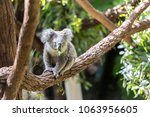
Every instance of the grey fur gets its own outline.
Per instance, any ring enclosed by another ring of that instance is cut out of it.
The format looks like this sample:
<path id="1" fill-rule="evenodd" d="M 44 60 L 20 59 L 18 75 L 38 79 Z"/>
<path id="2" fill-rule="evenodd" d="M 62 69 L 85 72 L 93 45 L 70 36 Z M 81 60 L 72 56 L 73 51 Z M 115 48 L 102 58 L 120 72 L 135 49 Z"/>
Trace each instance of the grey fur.
<path id="1" fill-rule="evenodd" d="M 70 69 L 74 63 L 77 56 L 77 54 L 73 44 L 71 42 L 73 35 L 71 30 L 67 28 L 61 31 L 55 31 L 52 29 L 47 29 L 43 31 L 40 35 L 41 42 L 44 44 L 43 59 L 45 67 L 45 71 L 52 71 L 55 76 L 56 77 L 57 77 L 61 74 L 62 74 L 66 71 Z"/>

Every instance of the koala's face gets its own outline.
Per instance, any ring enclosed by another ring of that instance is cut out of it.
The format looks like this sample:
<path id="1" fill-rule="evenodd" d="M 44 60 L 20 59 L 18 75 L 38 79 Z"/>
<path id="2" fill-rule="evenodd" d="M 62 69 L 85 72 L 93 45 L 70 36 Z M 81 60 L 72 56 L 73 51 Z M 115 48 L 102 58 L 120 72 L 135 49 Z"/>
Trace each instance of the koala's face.
<path id="1" fill-rule="evenodd" d="M 70 40 L 71 42 L 71 40 L 73 36 L 72 31 L 69 29 L 65 29 L 61 31 L 55 31 L 51 29 L 47 29 L 47 31 L 45 35 L 43 34 L 46 38 L 45 42 L 48 43 L 53 50 L 57 50 L 56 51 L 61 53 L 62 52 L 67 48 L 67 44 Z"/>
<path id="2" fill-rule="evenodd" d="M 62 48 L 67 46 L 67 44 L 68 40 L 66 38 L 64 34 L 60 31 L 55 31 L 53 32 L 52 32 L 48 41 L 48 42 L 52 49 L 57 50 L 55 51 L 60 51 L 60 52 L 64 49 Z"/>

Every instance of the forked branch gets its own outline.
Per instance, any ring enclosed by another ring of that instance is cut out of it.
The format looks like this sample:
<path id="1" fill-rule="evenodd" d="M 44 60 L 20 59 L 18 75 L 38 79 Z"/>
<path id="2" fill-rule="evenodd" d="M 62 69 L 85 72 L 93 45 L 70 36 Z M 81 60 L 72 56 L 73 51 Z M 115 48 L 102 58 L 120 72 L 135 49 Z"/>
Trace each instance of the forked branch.
<path id="1" fill-rule="evenodd" d="M 19 90 L 20 87 L 24 78 L 25 72 L 27 70 L 29 55 L 31 50 L 33 39 L 37 25 L 39 20 L 40 6 L 40 0 L 25 0 L 25 8 L 23 24 L 22 23 L 21 31 L 19 37 L 19 41 L 16 54 L 15 60 L 11 71 L 8 77 L 7 82 L 6 88 L 3 97 L 3 99 L 15 99 Z"/>

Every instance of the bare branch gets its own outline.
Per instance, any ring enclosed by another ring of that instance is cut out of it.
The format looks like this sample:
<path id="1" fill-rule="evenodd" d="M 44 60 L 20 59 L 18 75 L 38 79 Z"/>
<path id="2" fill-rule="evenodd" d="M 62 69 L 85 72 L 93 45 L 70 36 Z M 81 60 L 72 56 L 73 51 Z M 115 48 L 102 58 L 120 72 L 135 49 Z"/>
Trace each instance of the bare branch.
<path id="1" fill-rule="evenodd" d="M 25 72 L 27 70 L 29 54 L 30 54 L 32 44 L 33 40 L 33 39 L 38 22 L 39 18 L 40 6 L 40 0 L 25 0 L 25 8 L 23 24 L 21 28 L 21 31 L 19 37 L 19 42 L 17 50 L 17 54 L 15 58 L 14 64 L 12 68 L 13 68 L 9 76 L 8 77 L 7 82 L 7 86 L 3 96 L 3 99 L 15 99 L 18 91 L 19 91 L 20 86 L 24 78 Z"/>
<path id="2" fill-rule="evenodd" d="M 94 18 L 104 25 L 108 30 L 112 31 L 118 27 L 112 22 L 101 12 L 96 10 L 88 1 L 89 0 L 76 0 L 76 1 L 84 10 L 88 12 L 88 14 L 89 14 Z M 125 40 L 125 41 L 129 43 L 131 43 L 131 41 L 130 37 L 127 37 L 123 39 Z"/>
<path id="3" fill-rule="evenodd" d="M 102 12 L 98 11 L 86 0 L 76 0 L 76 1 L 84 10 L 88 12 L 89 16 L 90 15 L 104 25 L 108 30 L 112 31 L 116 28 L 118 27 L 110 21 Z"/>
<path id="4" fill-rule="evenodd" d="M 120 15 L 123 14 L 127 14 L 127 10 L 126 7 L 131 5 L 132 6 L 137 6 L 137 4 L 141 1 L 139 0 L 130 0 L 130 2 L 124 4 L 118 5 L 112 8 L 108 9 L 104 12 L 103 13 L 108 19 L 114 23 L 117 23 L 120 19 Z M 100 22 L 95 19 L 84 19 L 82 22 L 82 27 L 81 25 L 82 29 L 86 29 L 90 28 L 99 24 L 99 23 Z"/>
<path id="5" fill-rule="evenodd" d="M 129 19 L 124 22 L 120 27 L 116 29 L 110 34 L 109 35 L 94 46 L 92 47 L 83 54 L 76 59 L 75 63 L 72 68 L 64 73 L 62 77 L 61 75 L 58 79 L 54 80 L 54 78 L 52 74 L 50 72 L 42 74 L 43 75 L 38 76 L 31 73 L 26 73 L 25 78 L 23 82 L 22 87 L 28 90 L 36 91 L 37 90 L 42 90 L 50 86 L 52 86 L 58 83 L 63 81 L 68 78 L 80 72 L 86 68 L 86 67 L 100 59 L 101 57 L 117 44 L 125 34 L 130 33 L 130 29 L 136 17 L 138 17 L 143 10 L 147 8 L 150 4 L 150 2 L 149 0 L 145 0 L 145 2 L 141 3 L 133 12 Z M 12 68 L 7 68 L 1 68 L 0 71 L 0 77 L 1 77 L 5 74 L 9 75 L 10 72 Z M 138 23 L 141 25 L 142 24 L 143 26 L 143 21 L 142 23 Z"/>
<path id="6" fill-rule="evenodd" d="M 132 27 L 129 32 L 130 33 L 126 33 L 125 36 L 130 35 L 132 35 L 136 33 L 144 30 L 150 28 L 150 19 L 146 19 L 142 21 L 138 23 L 137 23 L 134 25 Z"/>

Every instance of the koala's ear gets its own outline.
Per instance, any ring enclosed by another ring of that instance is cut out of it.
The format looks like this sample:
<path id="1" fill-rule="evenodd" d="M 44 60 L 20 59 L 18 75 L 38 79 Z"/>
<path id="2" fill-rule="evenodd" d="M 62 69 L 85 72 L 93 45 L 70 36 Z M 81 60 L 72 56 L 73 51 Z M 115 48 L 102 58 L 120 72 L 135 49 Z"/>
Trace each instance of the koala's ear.
<path id="1" fill-rule="evenodd" d="M 73 36 L 72 30 L 68 28 L 66 28 L 62 30 L 63 32 L 66 37 L 66 40 L 67 38 L 70 42 L 72 40 Z"/>
<path id="2" fill-rule="evenodd" d="M 40 38 L 40 39 L 42 43 L 46 43 L 52 36 L 53 34 L 54 36 L 54 32 L 55 33 L 53 29 L 46 29 L 44 30 L 40 33 L 36 35 Z"/>

